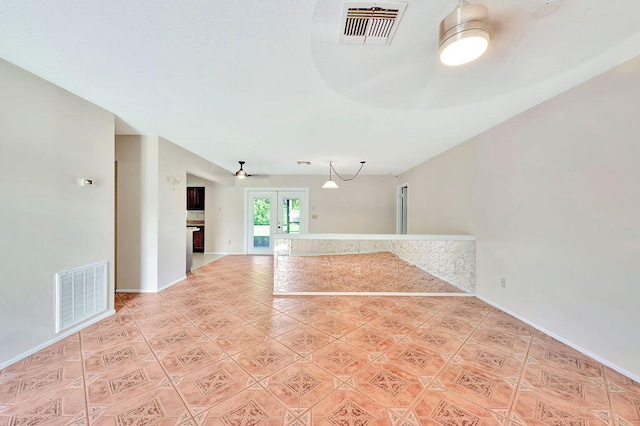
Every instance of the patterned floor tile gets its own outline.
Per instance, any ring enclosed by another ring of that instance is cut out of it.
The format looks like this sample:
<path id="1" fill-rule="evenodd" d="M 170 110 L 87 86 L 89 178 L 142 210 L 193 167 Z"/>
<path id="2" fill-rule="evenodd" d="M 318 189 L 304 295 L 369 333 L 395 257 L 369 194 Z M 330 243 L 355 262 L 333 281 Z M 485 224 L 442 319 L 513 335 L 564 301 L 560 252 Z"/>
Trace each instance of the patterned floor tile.
<path id="1" fill-rule="evenodd" d="M 147 343 L 143 341 L 141 342 L 126 342 L 122 344 L 107 347 L 97 351 L 86 351 L 83 353 L 85 374 L 89 377 L 114 369 L 123 369 L 132 364 L 137 365 L 150 362 L 154 363 L 158 360 Z"/>
<path id="2" fill-rule="evenodd" d="M 500 330 L 512 333 L 515 333 L 521 336 L 533 336 L 535 329 L 527 324 L 500 311 L 493 311 L 487 315 L 483 322 L 483 325 L 494 330 Z"/>
<path id="3" fill-rule="evenodd" d="M 306 424 L 298 420 L 299 416 L 305 418 L 305 411 L 294 413 L 285 409 L 274 396 L 264 389 L 258 389 L 254 390 L 245 390 L 222 402 L 216 405 L 207 411 L 200 413 L 194 415 L 196 422 L 203 425 L 263 425 L 267 426 L 284 425 L 293 425 L 297 419 L 299 425 Z"/>
<path id="4" fill-rule="evenodd" d="M 95 332 L 82 337 L 82 347 L 83 351 L 96 351 L 111 346 L 121 344 L 126 342 L 141 341 L 145 341 L 139 329 L 134 324 L 113 329 L 109 329 L 102 332 Z"/>
<path id="5" fill-rule="evenodd" d="M 209 407 L 239 392 L 245 388 L 255 382 L 250 377 L 236 362 L 231 359 L 225 359 L 188 375 L 174 380 L 175 386 L 186 403 L 190 408 L 195 407 Z"/>
<path id="6" fill-rule="evenodd" d="M 329 335 L 336 337 L 344 336 L 359 327 L 357 322 L 336 314 L 332 315 L 328 315 L 319 320 L 308 323 L 313 327 Z"/>
<path id="7" fill-rule="evenodd" d="M 470 341 L 494 348 L 506 352 L 518 355 L 525 356 L 528 352 L 531 339 L 529 336 L 522 336 L 501 330 L 496 330 L 481 326 L 470 335 Z"/>
<path id="8" fill-rule="evenodd" d="M 273 296 L 272 302 L 268 304 L 268 305 L 281 312 L 287 312 L 296 308 L 300 308 L 306 304 L 305 300 L 297 296 Z"/>
<path id="9" fill-rule="evenodd" d="M 376 309 L 368 308 L 362 306 L 356 305 L 351 305 L 348 307 L 346 307 L 341 310 L 340 313 L 343 317 L 353 320 L 360 323 L 365 323 L 371 321 L 381 315 Z"/>
<path id="10" fill-rule="evenodd" d="M 217 335 L 214 341 L 219 346 L 228 354 L 231 355 L 238 353 L 270 339 L 268 336 L 249 324 L 246 324 L 239 328 L 232 330 L 227 333 Z"/>
<path id="11" fill-rule="evenodd" d="M 508 411 L 516 391 L 515 386 L 499 377 L 480 369 L 474 368 L 472 365 L 451 363 L 439 374 L 430 387 L 431 390 L 440 390 L 454 393 L 459 396 L 482 407 L 492 410 L 503 410 Z"/>
<path id="12" fill-rule="evenodd" d="M 539 392 L 527 391 L 523 391 L 518 393 L 511 412 L 510 419 L 520 424 L 526 424 L 556 426 L 598 426 L 611 425 L 609 418 L 596 410 L 592 411 L 584 408 L 580 408 L 561 399 L 552 397 Z"/>
<path id="13" fill-rule="evenodd" d="M 112 406 L 105 406 L 89 407 L 89 419 L 91 424 L 99 426 L 114 425 L 168 425 L 181 424 L 190 420 L 192 416 L 176 392 L 173 388 L 157 389 L 144 393 Z"/>
<path id="14" fill-rule="evenodd" d="M 315 351 L 328 344 L 332 341 L 332 337 L 312 327 L 307 326 L 303 326 L 277 337 L 276 340 L 283 344 L 300 355 L 305 355 Z"/>
<path id="15" fill-rule="evenodd" d="M 95 333 L 103 333 L 111 331 L 118 331 L 121 327 L 133 325 L 133 318 L 128 311 L 124 313 L 118 313 L 102 320 L 82 330 L 81 332 L 84 336 L 88 336 Z"/>
<path id="16" fill-rule="evenodd" d="M 185 345 L 209 340 L 204 333 L 191 323 L 187 323 L 186 325 L 173 327 L 166 329 L 158 330 L 146 336 L 148 342 L 154 352 L 166 352 L 176 348 L 182 347 Z"/>
<path id="17" fill-rule="evenodd" d="M 324 370 L 312 363 L 308 362 L 296 362 L 283 369 L 269 377 L 267 389 L 280 400 L 283 405 L 291 409 L 308 409 L 317 403 L 332 391 L 336 383 L 334 377 Z"/>
<path id="18" fill-rule="evenodd" d="M 377 356 L 388 349 L 390 347 L 397 341 L 396 337 L 392 334 L 368 325 L 366 325 L 355 330 L 344 337 L 344 341 L 349 344 L 369 353 L 374 356 Z"/>
<path id="19" fill-rule="evenodd" d="M 225 314 L 200 320 L 194 323 L 201 332 L 213 339 L 231 333 L 232 331 L 248 324 L 245 320 L 230 314 Z"/>
<path id="20" fill-rule="evenodd" d="M 336 390 L 311 409 L 312 421 L 314 425 L 359 425 L 376 426 L 389 425 L 390 421 L 386 410 L 383 406 L 359 392 L 352 390 Z"/>
<path id="21" fill-rule="evenodd" d="M 589 378 L 577 373 L 563 369 L 559 369 L 542 364 L 536 365 L 527 365 L 524 370 L 521 381 L 521 388 L 531 387 L 537 391 L 548 395 L 552 397 L 564 400 L 578 406 L 599 410 L 609 409 L 609 397 L 601 377 Z"/>
<path id="22" fill-rule="evenodd" d="M 293 330 L 301 326 L 302 323 L 292 317 L 285 314 L 279 313 L 280 314 L 273 315 L 257 320 L 253 324 L 257 329 L 269 336 L 276 337 L 280 335 Z"/>
<path id="23" fill-rule="evenodd" d="M 272 308 L 261 303 L 248 307 L 248 309 L 239 310 L 236 314 L 239 317 L 244 319 L 248 321 L 252 321 L 261 319 L 266 317 L 270 317 L 279 313 L 280 312 Z"/>
<path id="24" fill-rule="evenodd" d="M 186 375 L 216 362 L 227 356 L 221 348 L 214 342 L 201 339 L 201 341 L 188 343 L 179 347 L 173 348 L 161 354 L 160 361 L 163 367 L 169 375 Z"/>
<path id="25" fill-rule="evenodd" d="M 529 358 L 535 359 L 538 363 L 552 367 L 566 369 L 575 373 L 583 375 L 587 377 L 603 377 L 603 367 L 597 362 L 576 351 L 568 346 L 555 343 L 551 344 L 544 343 L 535 338 L 529 351 Z"/>
<path id="26" fill-rule="evenodd" d="M 465 343 L 456 355 L 461 361 L 476 368 L 478 368 L 501 377 L 519 377 L 524 367 L 526 359 L 524 356 L 519 358 L 514 354 L 502 351 L 494 347 L 471 343 Z M 529 362 L 537 362 L 530 358 Z"/>
<path id="27" fill-rule="evenodd" d="M 441 370 L 447 362 L 440 354 L 431 350 L 427 347 L 408 342 L 401 341 L 390 347 L 384 354 L 387 361 L 401 368 L 411 374 L 418 377 L 435 377 Z"/>
<path id="28" fill-rule="evenodd" d="M 327 345 L 314 352 L 312 360 L 317 365 L 325 369 L 335 376 L 346 378 L 352 376 L 370 362 L 369 358 L 367 353 L 356 347 L 343 342 L 335 342 Z"/>
<path id="29" fill-rule="evenodd" d="M 460 426 L 501 425 L 505 423 L 504 418 L 507 413 L 501 416 L 502 410 L 498 413 L 494 413 L 462 398 L 451 392 L 427 391 L 421 395 L 413 409 L 413 410 L 421 425 Z"/>
<path id="30" fill-rule="evenodd" d="M 447 356 L 451 356 L 458 351 L 465 341 L 465 338 L 458 336 L 436 329 L 434 329 L 426 324 L 417 329 L 401 341 L 406 342 L 410 342 L 428 348 L 433 351 L 442 354 L 446 354 Z"/>
<path id="31" fill-rule="evenodd" d="M 214 304 L 209 302 L 204 303 L 196 306 L 192 306 L 185 309 L 180 312 L 187 319 L 195 323 L 204 321 L 205 322 L 211 319 L 219 316 L 227 314 L 227 309 L 223 306 L 218 304 Z"/>
<path id="32" fill-rule="evenodd" d="M 306 305 L 287 311 L 286 314 L 306 324 L 315 321 L 320 320 L 327 315 L 327 309 L 316 306 L 312 304 L 306 304 Z"/>
<path id="33" fill-rule="evenodd" d="M 409 407 L 423 390 L 425 386 L 416 376 L 412 375 L 390 363 L 370 363 L 355 375 L 355 379 L 357 390 L 375 400 L 382 405 L 388 407 Z"/>
<path id="34" fill-rule="evenodd" d="M 619 392 L 623 391 L 633 393 L 640 396 L 640 383 L 637 382 L 627 377 L 620 373 L 615 371 L 608 367 L 604 367 L 604 371 L 609 388 L 610 391 L 615 392 Z"/>
<path id="35" fill-rule="evenodd" d="M 9 405 L 0 411 L 0 425 L 9 425 L 13 426 L 24 425 L 37 425 L 41 424 L 54 425 L 85 425 L 87 421 L 86 404 L 84 393 L 84 389 L 81 387 L 77 389 L 60 389 L 47 393 L 40 393 L 32 398 L 27 400 L 23 400 L 13 405 Z"/>
<path id="36" fill-rule="evenodd" d="M 299 355 L 280 343 L 275 341 L 270 341 L 259 344 L 238 354 L 233 357 L 243 368 L 257 380 L 261 380 L 266 377 L 290 365 L 295 362 Z"/>
<path id="37" fill-rule="evenodd" d="M 636 425 L 640 424 L 640 395 L 636 393 L 623 392 L 619 392 L 610 393 L 611 402 L 611 406 L 613 410 L 612 416 L 617 425 Z"/>
<path id="38" fill-rule="evenodd" d="M 33 368 L 17 371 L 10 375 L 3 376 L 3 382 L 0 386 L 0 405 L 12 405 L 24 400 L 35 398 L 41 395 L 61 389 L 77 388 L 82 389 L 84 385 L 83 381 L 82 364 L 79 357 L 77 361 L 66 361 L 42 365 L 37 368 Z"/>
<path id="39" fill-rule="evenodd" d="M 466 319 L 449 315 L 442 312 L 440 312 L 425 322 L 424 326 L 437 331 L 442 331 L 460 338 L 466 338 L 474 331 L 479 324 L 479 322 L 475 323 Z"/>
<path id="40" fill-rule="evenodd" d="M 434 316 L 439 310 L 430 310 L 425 308 L 410 301 L 398 303 L 390 312 L 394 318 L 397 318 L 402 321 L 406 321 L 410 324 L 414 325 L 417 327 Z"/>
<path id="41" fill-rule="evenodd" d="M 404 336 L 414 331 L 423 322 L 419 321 L 414 321 L 406 317 L 402 317 L 392 313 L 380 316 L 369 322 L 371 326 L 397 336 Z"/>
<path id="42" fill-rule="evenodd" d="M 460 320 L 476 323 L 483 321 L 489 312 L 485 310 L 478 309 L 477 307 L 469 306 L 462 305 L 457 303 L 453 303 L 446 307 L 439 312 L 440 315 L 442 315 Z"/>
<path id="43" fill-rule="evenodd" d="M 158 362 L 135 365 L 128 365 L 127 368 L 113 369 L 95 378 L 87 387 L 87 400 L 88 404 L 93 406 L 114 405 L 120 402 L 125 401 L 137 395 L 159 387 L 167 387 L 171 386 L 163 369 Z"/>

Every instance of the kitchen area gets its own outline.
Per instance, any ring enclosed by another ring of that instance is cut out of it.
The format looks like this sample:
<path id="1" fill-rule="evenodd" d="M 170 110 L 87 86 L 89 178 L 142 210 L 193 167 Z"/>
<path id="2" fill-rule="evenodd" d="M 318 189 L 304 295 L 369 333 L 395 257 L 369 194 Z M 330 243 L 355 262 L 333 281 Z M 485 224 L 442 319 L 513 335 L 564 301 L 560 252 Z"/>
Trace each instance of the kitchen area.
<path id="1" fill-rule="evenodd" d="M 187 255 L 186 272 L 188 273 L 202 266 L 223 256 L 218 254 L 205 253 L 205 212 L 206 180 L 187 174 L 186 203 L 186 221 Z"/>

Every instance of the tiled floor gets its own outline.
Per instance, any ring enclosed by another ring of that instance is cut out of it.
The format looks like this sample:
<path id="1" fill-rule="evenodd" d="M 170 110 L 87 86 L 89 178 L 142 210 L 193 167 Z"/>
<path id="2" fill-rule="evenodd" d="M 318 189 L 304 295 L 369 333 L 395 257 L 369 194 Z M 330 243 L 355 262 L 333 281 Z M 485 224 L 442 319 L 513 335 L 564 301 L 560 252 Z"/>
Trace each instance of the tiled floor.
<path id="1" fill-rule="evenodd" d="M 205 265 L 226 256 L 222 254 L 198 253 L 193 253 L 192 256 L 193 263 L 192 266 L 192 271 L 193 271 Z"/>
<path id="2" fill-rule="evenodd" d="M 379 252 L 375 253 L 305 256 L 276 256 L 276 274 L 274 288 L 275 294 L 302 293 L 349 293 L 356 292 L 379 293 L 464 293 L 464 291 L 407 262 L 390 252 Z"/>
<path id="3" fill-rule="evenodd" d="M 0 425 L 72 424 L 119 425 L 219 424 L 234 425 L 403 425 L 464 426 L 496 425 L 513 426 L 623 426 L 640 425 L 640 385 L 478 300 L 470 297 L 333 297 L 320 296 L 272 297 L 272 257 L 228 256 L 197 270 L 188 279 L 159 294 L 125 294 L 117 296 L 117 314 L 37 353 L 0 372 Z"/>

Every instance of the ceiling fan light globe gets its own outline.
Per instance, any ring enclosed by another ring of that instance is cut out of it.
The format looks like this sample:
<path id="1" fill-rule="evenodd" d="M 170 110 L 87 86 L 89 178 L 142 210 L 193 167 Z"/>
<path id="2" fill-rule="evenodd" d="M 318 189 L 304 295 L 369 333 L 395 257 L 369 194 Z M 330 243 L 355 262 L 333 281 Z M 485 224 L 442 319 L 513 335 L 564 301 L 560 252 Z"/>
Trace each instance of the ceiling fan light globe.
<path id="1" fill-rule="evenodd" d="M 451 66 L 455 66 L 468 63 L 478 58 L 484 54 L 488 47 L 489 41 L 489 33 L 482 29 L 471 29 L 457 33 L 443 42 L 440 48 L 440 59 L 443 64 Z"/>

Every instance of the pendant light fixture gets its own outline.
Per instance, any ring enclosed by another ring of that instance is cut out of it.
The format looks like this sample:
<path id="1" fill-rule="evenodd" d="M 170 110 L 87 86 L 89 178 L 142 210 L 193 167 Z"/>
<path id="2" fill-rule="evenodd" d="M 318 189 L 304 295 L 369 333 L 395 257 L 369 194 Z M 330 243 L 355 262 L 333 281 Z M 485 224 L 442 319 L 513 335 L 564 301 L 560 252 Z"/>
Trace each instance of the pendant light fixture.
<path id="1" fill-rule="evenodd" d="M 439 56 L 442 64 L 453 66 L 465 64 L 479 58 L 487 49 L 493 30 L 488 21 L 488 9 L 483 5 L 469 3 L 465 0 L 460 0 L 455 9 L 441 21 L 439 35 Z"/>
<path id="2" fill-rule="evenodd" d="M 332 180 L 332 164 L 330 161 L 329 172 L 329 180 L 328 180 L 323 184 L 322 189 L 339 189 L 339 187 L 336 183 L 336 182 Z"/>
<path id="3" fill-rule="evenodd" d="M 245 165 L 245 161 L 239 161 L 240 167 L 240 168 L 235 174 L 236 177 L 240 179 L 243 179 L 247 177 L 248 175 L 244 169 L 243 168 L 244 163 Z"/>
<path id="4" fill-rule="evenodd" d="M 350 181 L 356 178 L 362 169 L 366 161 L 360 161 L 360 167 L 356 174 L 350 178 L 344 178 L 333 168 L 331 160 L 330 162 L 329 169 L 330 173 L 328 182 L 327 180 L 322 187 L 322 189 L 339 189 L 339 187 L 336 183 L 332 178 L 332 172 L 342 180 L 345 181 Z"/>

